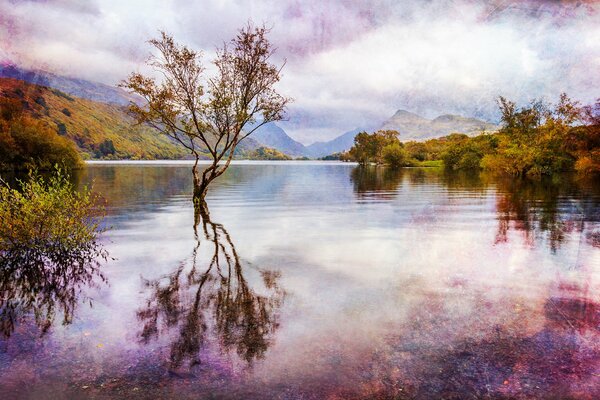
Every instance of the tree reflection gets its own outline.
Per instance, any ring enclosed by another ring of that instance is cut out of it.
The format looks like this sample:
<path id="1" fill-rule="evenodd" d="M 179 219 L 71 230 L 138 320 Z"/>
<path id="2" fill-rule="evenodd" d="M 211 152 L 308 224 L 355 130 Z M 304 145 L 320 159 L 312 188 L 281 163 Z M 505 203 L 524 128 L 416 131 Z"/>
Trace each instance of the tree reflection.
<path id="1" fill-rule="evenodd" d="M 598 214 L 597 194 L 589 190 L 598 191 L 584 182 L 577 182 L 564 176 L 561 180 L 546 180 L 534 181 L 525 179 L 497 180 L 497 186 L 498 192 L 497 205 L 498 230 L 496 238 L 497 242 L 508 242 L 508 233 L 511 228 L 523 233 L 526 243 L 533 245 L 536 240 L 546 238 L 552 251 L 556 251 L 565 239 L 567 235 L 575 231 L 580 232 L 585 230 L 586 221 L 597 221 Z"/>
<path id="2" fill-rule="evenodd" d="M 89 259 L 85 256 L 56 253 L 49 256 L 44 256 L 34 249 L 23 249 L 23 251 L 8 252 L 0 255 L 0 332 L 7 337 L 11 335 L 19 321 L 25 318 L 29 315 L 33 315 L 36 323 L 41 330 L 42 334 L 46 333 L 52 324 L 57 313 L 62 313 L 62 324 L 71 324 L 77 304 L 87 301 L 91 303 L 91 299 L 83 297 L 82 290 L 93 285 L 97 278 L 102 281 L 106 281 L 99 269 L 99 263 L 94 259 Z"/>
<path id="3" fill-rule="evenodd" d="M 405 171 L 404 169 L 399 169 L 385 168 L 373 166 L 356 166 L 351 173 L 351 177 L 356 195 L 360 198 L 366 198 L 391 199 L 396 197 L 396 191 L 402 181 Z"/>
<path id="4" fill-rule="evenodd" d="M 70 324 L 78 303 L 92 300 L 84 296 L 84 289 L 106 279 L 100 271 L 101 261 L 107 261 L 108 255 L 98 236 L 104 231 L 100 227 L 102 207 L 86 188 L 75 193 L 69 176 L 62 174 L 58 168 L 49 178 L 45 179 L 32 173 L 14 189 L 0 180 L 0 334 L 9 337 L 15 330 L 18 324 L 32 316 L 44 335 L 50 328 L 57 314 L 62 314 L 63 324 Z"/>
<path id="5" fill-rule="evenodd" d="M 441 176 L 443 183 L 448 189 L 462 191 L 467 190 L 478 194 L 482 194 L 489 188 L 489 176 L 472 171 L 466 171 L 462 170 L 456 171 L 444 169 Z"/>
<path id="6" fill-rule="evenodd" d="M 522 233 L 525 241 L 529 245 L 533 245 L 537 242 L 545 241 L 554 253 L 572 232 L 582 232 L 584 238 L 591 246 L 600 247 L 600 232 L 597 227 L 597 223 L 600 219 L 600 182 L 596 179 L 577 179 L 573 176 L 566 174 L 538 180 L 506 178 L 470 171 L 443 171 L 433 168 L 417 168 L 393 169 L 377 167 L 360 166 L 352 169 L 351 178 L 356 196 L 360 199 L 392 200 L 399 194 L 398 188 L 402 183 L 415 186 L 433 186 L 441 184 L 450 192 L 458 192 L 460 197 L 475 195 L 479 197 L 487 197 L 489 190 L 496 189 L 492 193 L 496 200 L 496 215 L 498 227 L 495 239 L 496 243 L 508 242 L 511 230 Z M 452 201 L 456 200 L 457 196 L 452 195 Z"/>
<path id="7" fill-rule="evenodd" d="M 146 304 L 137 314 L 143 326 L 140 336 L 143 343 L 148 343 L 159 335 L 172 330 L 176 332 L 170 348 L 170 363 L 172 368 L 180 367 L 187 359 L 190 367 L 200 363 L 200 354 L 215 337 L 220 347 L 225 351 L 236 350 L 241 359 L 249 363 L 263 356 L 270 344 L 274 333 L 278 327 L 277 311 L 284 297 L 284 292 L 278 285 L 278 273 L 259 269 L 264 288 L 260 292 L 251 286 L 244 275 L 244 268 L 231 237 L 223 225 L 212 221 L 205 203 L 195 208 L 194 230 L 196 243 L 189 263 L 184 262 L 173 272 L 158 279 L 144 282 L 146 286 L 152 292 Z M 202 244 L 210 246 L 203 252 Z"/>

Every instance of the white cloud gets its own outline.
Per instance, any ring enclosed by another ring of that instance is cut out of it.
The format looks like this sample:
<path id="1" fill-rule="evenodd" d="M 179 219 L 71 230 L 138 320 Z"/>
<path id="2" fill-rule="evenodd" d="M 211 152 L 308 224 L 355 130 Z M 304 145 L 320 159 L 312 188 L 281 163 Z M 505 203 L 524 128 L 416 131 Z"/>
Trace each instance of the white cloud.
<path id="1" fill-rule="evenodd" d="M 271 36 L 281 59 L 288 59 L 280 89 L 295 100 L 290 109 L 286 128 L 304 142 L 326 139 L 356 127 L 377 124 L 400 107 L 431 116 L 448 112 L 495 119 L 494 97 L 504 95 L 521 102 L 533 97 L 555 98 L 560 91 L 566 91 L 574 97 L 587 102 L 598 96 L 600 56 L 600 7 L 595 3 L 567 4 L 552 2 L 444 1 L 354 1 L 312 2 L 267 0 L 259 1 L 116 1 L 77 2 L 73 0 L 35 1 L 0 0 L 0 55 L 28 66 L 40 66 L 57 72 L 110 83 L 117 82 L 133 70 L 139 69 L 150 50 L 144 42 L 161 28 L 172 32 L 177 39 L 195 48 L 204 49 L 208 55 L 249 19 L 272 26 Z"/>

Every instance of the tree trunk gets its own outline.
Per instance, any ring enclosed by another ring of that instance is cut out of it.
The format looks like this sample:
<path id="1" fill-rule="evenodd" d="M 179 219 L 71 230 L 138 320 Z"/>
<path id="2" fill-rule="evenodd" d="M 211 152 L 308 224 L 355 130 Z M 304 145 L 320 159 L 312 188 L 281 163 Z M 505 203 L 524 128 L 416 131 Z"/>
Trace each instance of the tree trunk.
<path id="1" fill-rule="evenodd" d="M 197 165 L 194 165 L 193 170 L 193 179 L 194 183 L 193 196 L 193 200 L 194 204 L 200 204 L 205 202 L 205 198 L 207 193 L 208 187 L 209 182 L 205 176 L 206 175 L 201 175 L 198 171 Z"/>
<path id="2" fill-rule="evenodd" d="M 201 179 L 197 184 L 195 181 L 194 187 L 193 198 L 193 202 L 196 204 L 200 204 L 205 202 L 205 198 L 208 190 L 208 183 Z"/>
<path id="3" fill-rule="evenodd" d="M 199 159 L 198 156 L 192 170 L 193 172 L 193 180 L 194 184 L 193 201 L 196 204 L 200 204 L 205 202 L 205 198 L 207 193 L 209 184 L 215 179 L 224 173 L 230 165 L 232 159 L 233 151 L 225 163 L 220 165 L 217 160 L 213 160 L 213 163 L 204 170 L 202 174 L 199 173 L 198 168 L 198 163 Z"/>
<path id="4" fill-rule="evenodd" d="M 209 184 L 217 177 L 221 174 L 215 172 L 217 171 L 218 164 L 214 163 L 205 169 L 203 173 L 198 172 L 198 160 L 197 158 L 192 170 L 193 172 L 194 191 L 193 189 L 193 200 L 194 204 L 203 204 L 207 193 Z"/>
<path id="5" fill-rule="evenodd" d="M 204 175 L 201 175 L 198 170 L 198 163 L 199 159 L 197 156 L 192 169 L 193 177 L 193 200 L 194 204 L 199 204 L 203 203 L 207 192 L 208 184 L 204 180 Z"/>
<path id="6" fill-rule="evenodd" d="M 201 222 L 205 228 L 207 223 L 210 222 L 210 216 L 207 204 L 204 200 L 199 200 L 201 201 L 194 202 L 194 231 L 197 236 L 198 232 L 197 229 Z M 206 227 L 204 230 L 206 231 Z"/>

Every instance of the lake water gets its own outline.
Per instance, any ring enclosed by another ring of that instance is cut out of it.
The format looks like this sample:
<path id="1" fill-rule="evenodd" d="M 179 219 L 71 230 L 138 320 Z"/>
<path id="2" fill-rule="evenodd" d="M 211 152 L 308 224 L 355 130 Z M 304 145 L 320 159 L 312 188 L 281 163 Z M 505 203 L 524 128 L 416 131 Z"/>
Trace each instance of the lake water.
<path id="1" fill-rule="evenodd" d="M 191 201 L 191 175 L 188 163 L 90 163 L 77 179 L 82 184 L 90 184 L 107 201 L 109 230 L 102 238 L 112 258 L 102 266 L 106 282 L 96 279 L 93 285 L 75 274 L 63 277 L 63 286 L 39 289 L 54 306 L 53 323 L 44 331 L 26 304 L 0 339 L 0 397 L 4 399 L 121 398 L 356 399 L 515 398 L 600 399 L 600 184 L 567 176 L 536 182 L 499 179 L 476 175 L 452 175 L 436 169 L 406 169 L 395 172 L 340 163 L 314 162 L 249 162 L 235 164 L 209 189 L 209 214 L 195 215 Z M 76 294 L 76 303 L 65 301 L 64 291 Z M 25 295 L 23 288 L 12 288 L 11 296 Z M 2 282 L 2 291 L 16 283 Z"/>

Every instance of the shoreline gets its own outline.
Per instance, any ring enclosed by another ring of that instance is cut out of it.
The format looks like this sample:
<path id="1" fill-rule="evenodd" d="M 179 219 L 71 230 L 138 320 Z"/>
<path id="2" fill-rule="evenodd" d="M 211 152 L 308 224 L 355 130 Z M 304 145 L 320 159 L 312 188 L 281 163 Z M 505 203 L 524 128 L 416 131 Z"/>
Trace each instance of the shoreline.
<path id="1" fill-rule="evenodd" d="M 230 165 L 269 165 L 276 164 L 299 165 L 344 165 L 355 166 L 359 163 L 353 162 L 347 162 L 332 160 L 333 161 L 323 160 L 233 160 Z M 193 165 L 195 160 L 84 160 L 85 165 L 168 165 Z M 197 163 L 200 165 L 209 165 L 213 162 L 209 160 L 201 160 Z"/>

